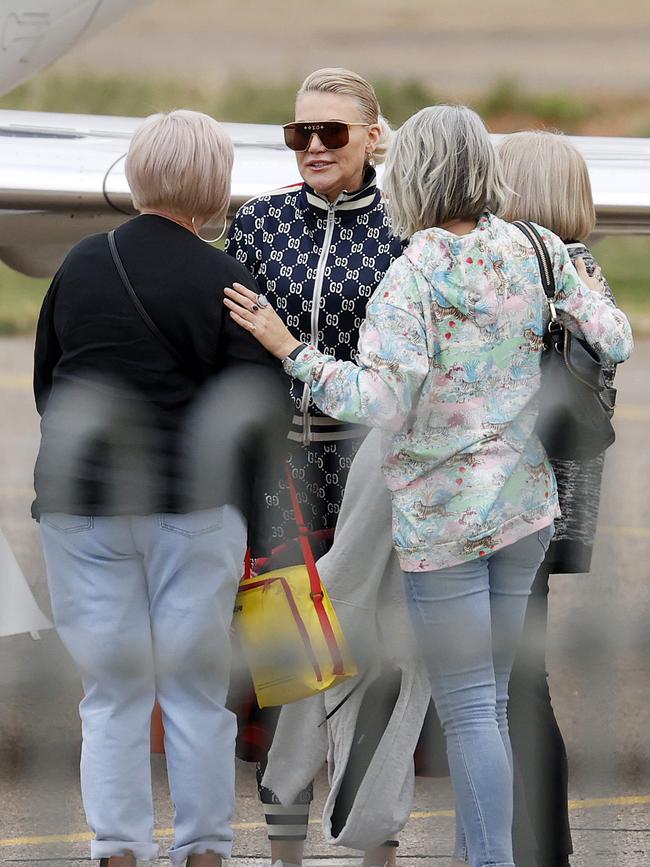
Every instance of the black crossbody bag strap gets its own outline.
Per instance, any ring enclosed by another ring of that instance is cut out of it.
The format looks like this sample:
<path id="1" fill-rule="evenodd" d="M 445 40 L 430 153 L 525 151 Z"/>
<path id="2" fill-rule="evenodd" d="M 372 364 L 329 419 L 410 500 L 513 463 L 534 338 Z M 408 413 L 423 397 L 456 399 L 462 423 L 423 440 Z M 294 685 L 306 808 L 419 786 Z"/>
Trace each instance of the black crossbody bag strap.
<path id="1" fill-rule="evenodd" d="M 153 336 L 157 338 L 174 358 L 185 372 L 191 373 L 187 360 L 166 337 L 151 318 L 140 300 L 129 278 L 117 249 L 114 229 L 108 233 L 108 243 L 115 266 L 120 278 L 138 313 Z M 197 377 L 192 373 L 192 379 Z"/>
<path id="2" fill-rule="evenodd" d="M 526 235 L 534 249 L 538 262 L 543 288 L 548 299 L 554 300 L 556 292 L 555 282 L 552 263 L 548 249 L 543 239 L 533 224 L 528 221 L 513 221 L 513 225 Z"/>

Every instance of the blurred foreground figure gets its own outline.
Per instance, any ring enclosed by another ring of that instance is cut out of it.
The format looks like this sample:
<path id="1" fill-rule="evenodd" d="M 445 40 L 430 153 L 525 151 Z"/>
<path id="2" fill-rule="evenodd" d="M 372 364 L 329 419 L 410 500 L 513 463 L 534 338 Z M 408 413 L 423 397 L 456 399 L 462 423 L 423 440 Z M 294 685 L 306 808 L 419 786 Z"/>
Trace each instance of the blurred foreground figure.
<path id="1" fill-rule="evenodd" d="M 229 198 L 233 146 L 221 126 L 204 114 L 180 111 L 148 118 L 133 137 L 125 169 L 140 214 L 114 232 L 115 252 L 105 234 L 87 237 L 72 249 L 54 279 L 42 308 L 36 339 L 34 387 L 43 435 L 35 471 L 34 517 L 39 518 L 56 629 L 80 670 L 83 683 L 81 785 L 87 820 L 95 835 L 90 854 L 111 867 L 157 858 L 150 773 L 150 716 L 157 695 L 165 724 L 168 777 L 175 810 L 175 842 L 169 853 L 173 867 L 218 865 L 231 854 L 236 719 L 225 707 L 230 665 L 229 629 L 247 542 L 247 527 L 262 465 L 273 465 L 272 436 L 284 439 L 288 425 L 285 377 L 276 361 L 223 313 L 223 288 L 235 279 L 257 286 L 243 267 L 196 235 L 209 220 L 224 220 Z"/>
<path id="2" fill-rule="evenodd" d="M 572 846 L 568 810 L 568 767 L 565 745 L 552 708 L 546 669 L 546 640 L 550 573 L 580 573 L 589 572 L 597 525 L 604 454 L 587 461 L 551 461 L 557 484 L 561 516 L 555 520 L 555 535 L 534 581 L 527 609 L 522 645 L 515 662 L 510 682 L 508 712 L 513 751 L 516 766 L 514 828 L 515 861 L 525 867 L 568 867 Z M 508 191 L 501 213 L 506 220 L 531 220 L 550 229 L 563 240 L 572 263 L 581 258 L 591 276 L 598 266 L 585 244 L 595 225 L 595 212 L 587 167 L 582 156 L 565 136 L 533 130 L 504 137 L 498 150 Z M 613 385 L 615 366 L 603 368 L 607 386 Z M 614 298 L 606 281 L 601 277 L 603 294 L 614 304 Z"/>
<path id="3" fill-rule="evenodd" d="M 429 676 L 431 691 L 444 729 L 457 813 L 467 841 L 467 858 L 472 867 L 514 867 L 512 843 L 513 775 L 506 711 L 508 680 L 521 635 L 531 584 L 548 548 L 559 511 L 554 475 L 535 429 L 538 420 L 541 354 L 549 312 L 534 249 L 519 230 L 496 216 L 504 190 L 499 166 L 484 124 L 474 112 L 464 106 L 437 106 L 421 110 L 399 129 L 389 152 L 384 184 L 393 227 L 410 244 L 390 268 L 369 302 L 358 345 L 358 362 L 341 361 L 297 339 L 270 305 L 256 310 L 254 293 L 243 286 L 225 290 L 232 317 L 282 361 L 288 374 L 309 385 L 315 403 L 330 416 L 387 430 L 382 469 L 391 492 L 393 540 L 404 575 L 407 604 Z M 556 308 L 571 330 L 582 335 L 606 362 L 623 361 L 633 349 L 629 323 L 579 262 L 576 270 L 561 239 L 541 228 L 552 262 L 557 289 Z M 455 860 L 464 864 L 465 852 L 455 852 Z"/>
<path id="4" fill-rule="evenodd" d="M 30 587 L 3 533 L 0 530 L 0 637 L 14 635 L 27 632 L 36 637 L 39 630 L 51 629 L 52 625 L 39 608 L 33 595 Z"/>

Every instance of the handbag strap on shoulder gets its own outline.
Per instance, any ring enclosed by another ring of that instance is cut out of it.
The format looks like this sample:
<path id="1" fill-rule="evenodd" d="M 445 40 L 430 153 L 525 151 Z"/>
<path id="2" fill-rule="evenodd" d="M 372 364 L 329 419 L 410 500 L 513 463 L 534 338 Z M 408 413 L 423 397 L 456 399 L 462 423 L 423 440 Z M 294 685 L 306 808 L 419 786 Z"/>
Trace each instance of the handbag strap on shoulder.
<path id="1" fill-rule="evenodd" d="M 554 320 L 556 317 L 554 306 L 552 303 L 555 298 L 556 292 L 556 288 L 551 258 L 547 247 L 542 237 L 539 233 L 534 224 L 529 221 L 520 220 L 512 223 L 529 239 L 538 260 L 542 286 L 549 302 Z"/>
<path id="2" fill-rule="evenodd" d="M 178 363 L 183 370 L 195 378 L 188 366 L 187 360 L 162 332 L 149 315 L 137 294 L 129 278 L 118 251 L 115 236 L 115 230 L 111 230 L 108 234 L 108 243 L 112 258 L 119 276 L 138 313 L 152 335 L 162 344 Z"/>

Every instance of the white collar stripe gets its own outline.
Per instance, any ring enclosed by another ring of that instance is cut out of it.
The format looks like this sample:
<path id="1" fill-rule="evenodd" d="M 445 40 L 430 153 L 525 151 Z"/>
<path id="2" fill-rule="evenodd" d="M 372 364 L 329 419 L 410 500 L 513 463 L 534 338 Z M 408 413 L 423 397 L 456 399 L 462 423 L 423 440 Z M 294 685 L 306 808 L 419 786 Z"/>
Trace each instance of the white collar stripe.
<path id="1" fill-rule="evenodd" d="M 346 211 L 362 209 L 369 206 L 374 202 L 376 194 L 376 187 L 373 187 L 372 192 L 364 194 L 363 198 L 356 199 L 352 198 L 344 198 L 335 204 L 335 210 L 342 210 Z M 307 201 L 313 206 L 323 210 L 328 210 L 330 203 L 318 196 L 308 190 L 306 191 Z"/>

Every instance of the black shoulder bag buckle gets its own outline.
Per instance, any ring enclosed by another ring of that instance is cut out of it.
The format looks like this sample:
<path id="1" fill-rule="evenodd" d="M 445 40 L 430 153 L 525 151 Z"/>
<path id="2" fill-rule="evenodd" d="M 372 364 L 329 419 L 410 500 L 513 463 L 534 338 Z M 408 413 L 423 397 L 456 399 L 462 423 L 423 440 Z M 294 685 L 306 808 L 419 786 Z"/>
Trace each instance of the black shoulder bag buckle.
<path id="1" fill-rule="evenodd" d="M 541 360 L 540 408 L 536 431 L 551 460 L 589 460 L 603 453 L 616 440 L 612 420 L 616 392 L 605 383 L 600 359 L 586 341 L 573 335 L 558 316 L 555 305 L 556 289 L 551 257 L 543 239 L 533 224 L 527 221 L 517 221 L 512 224 L 525 234 L 532 245 L 538 261 L 542 285 L 548 301 L 550 320 L 544 334 L 544 347 Z"/>

